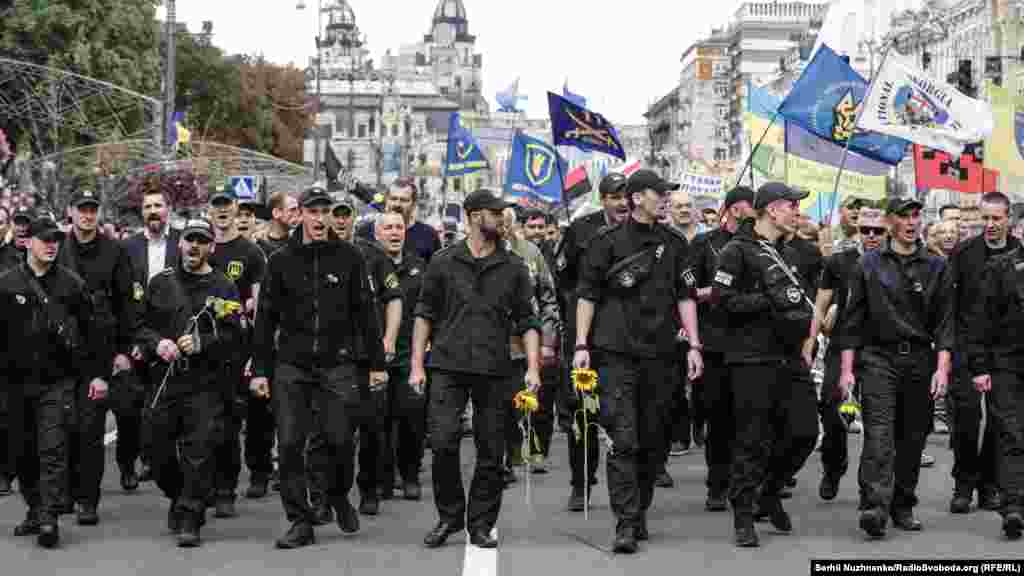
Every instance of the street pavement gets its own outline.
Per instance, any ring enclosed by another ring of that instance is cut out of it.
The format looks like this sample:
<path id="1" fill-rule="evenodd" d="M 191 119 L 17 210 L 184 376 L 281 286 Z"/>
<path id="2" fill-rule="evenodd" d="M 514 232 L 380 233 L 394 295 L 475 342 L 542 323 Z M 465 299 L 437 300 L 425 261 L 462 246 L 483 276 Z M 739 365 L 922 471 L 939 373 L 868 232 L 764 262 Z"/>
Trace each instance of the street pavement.
<path id="1" fill-rule="evenodd" d="M 935 467 L 922 470 L 918 513 L 926 531 L 914 535 L 893 530 L 884 542 L 866 542 L 857 528 L 857 494 L 855 474 L 860 437 L 851 435 L 852 471 L 844 478 L 838 499 L 828 504 L 818 500 L 819 456 L 816 452 L 801 473 L 794 498 L 785 502 L 796 526 L 793 535 L 774 534 L 769 524 L 761 524 L 762 548 L 737 550 L 731 543 L 731 514 L 703 511 L 705 468 L 701 451 L 670 459 L 670 472 L 677 484 L 672 489 L 658 489 L 649 520 L 651 539 L 636 556 L 611 556 L 607 551 L 613 533 L 603 468 L 588 521 L 582 514 L 563 511 L 569 491 L 566 437 L 559 435 L 553 447 L 550 473 L 532 476 L 530 503 L 526 501 L 523 480 L 506 490 L 498 530 L 500 545 L 497 553 L 466 546 L 464 534 L 453 537 L 445 548 L 426 551 L 420 542 L 435 520 L 429 477 L 430 452 L 425 459 L 423 502 L 384 501 L 380 517 L 362 519 L 362 533 L 352 538 L 343 537 L 335 524 L 317 528 L 317 545 L 298 551 L 274 551 L 272 542 L 287 527 L 277 494 L 258 501 L 239 499 L 240 518 L 224 520 L 211 518 L 203 532 L 204 546 L 193 550 L 179 550 L 165 533 L 166 503 L 153 483 L 144 483 L 136 494 L 124 494 L 118 485 L 116 465 L 109 458 L 98 527 L 76 527 L 72 515 L 62 518 L 62 549 L 47 552 L 36 548 L 33 539 L 13 537 L 12 530 L 25 511 L 17 494 L 0 500 L 0 572 L 22 576 L 63 574 L 75 571 L 112 576 L 143 574 L 147 576 L 300 574 L 338 576 L 352 574 L 435 576 L 502 574 L 585 574 L 589 576 L 672 573 L 713 570 L 721 574 L 756 573 L 760 575 L 809 574 L 809 559 L 890 558 L 916 559 L 1023 558 L 1024 544 L 1004 541 L 996 514 L 988 511 L 953 517 L 947 510 L 951 489 L 952 453 L 946 448 L 947 436 L 932 436 L 927 451 L 937 459 Z M 468 487 L 473 455 L 472 441 L 463 441 L 463 467 Z"/>

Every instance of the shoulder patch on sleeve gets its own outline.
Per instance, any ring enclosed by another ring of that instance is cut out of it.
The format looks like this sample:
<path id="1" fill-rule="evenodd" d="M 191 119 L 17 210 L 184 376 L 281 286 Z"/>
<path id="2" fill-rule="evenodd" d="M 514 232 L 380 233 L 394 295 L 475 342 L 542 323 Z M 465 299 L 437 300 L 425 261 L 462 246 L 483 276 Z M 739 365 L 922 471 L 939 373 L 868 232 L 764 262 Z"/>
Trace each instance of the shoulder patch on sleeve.
<path id="1" fill-rule="evenodd" d="M 390 272 L 386 277 L 384 281 L 384 286 L 389 290 L 394 290 L 398 288 L 400 284 L 399 278 L 395 272 Z"/>
<path id="2" fill-rule="evenodd" d="M 133 282 L 132 289 L 133 287 L 133 300 L 136 302 L 142 302 L 144 295 L 144 288 L 140 282 Z"/>
<path id="3" fill-rule="evenodd" d="M 721 270 L 717 271 L 714 279 L 716 283 L 721 284 L 725 286 L 731 286 L 734 279 L 732 275 Z"/>

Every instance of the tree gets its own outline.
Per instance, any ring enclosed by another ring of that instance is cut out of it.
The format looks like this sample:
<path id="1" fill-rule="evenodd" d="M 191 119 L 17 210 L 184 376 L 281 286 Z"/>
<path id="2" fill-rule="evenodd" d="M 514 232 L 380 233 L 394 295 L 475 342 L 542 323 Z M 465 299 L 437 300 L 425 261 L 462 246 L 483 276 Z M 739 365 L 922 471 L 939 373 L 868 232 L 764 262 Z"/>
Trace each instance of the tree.
<path id="1" fill-rule="evenodd" d="M 160 67 L 158 51 L 159 29 L 154 17 L 157 0 L 15 0 L 3 14 L 0 29 L 0 56 L 60 69 L 107 82 L 144 95 L 157 95 L 160 87 Z M 29 142 L 37 153 L 61 148 L 93 144 L 94 140 L 80 133 L 69 131 L 48 132 L 36 123 L 0 118 L 0 127 L 7 130 L 15 147 Z M 126 131 L 130 133 L 143 129 L 146 118 L 139 112 L 126 117 Z M 0 85 L 0 97 L 4 96 L 4 87 Z"/>
<path id="2" fill-rule="evenodd" d="M 261 57 L 241 55 L 225 56 L 221 49 L 185 36 L 177 45 L 177 68 L 176 91 L 179 96 L 178 109 L 187 111 L 187 120 L 194 139 L 213 141 L 266 153 L 292 162 L 301 163 L 303 134 L 312 123 L 312 110 L 306 106 L 303 72 L 295 67 L 270 64 Z"/>

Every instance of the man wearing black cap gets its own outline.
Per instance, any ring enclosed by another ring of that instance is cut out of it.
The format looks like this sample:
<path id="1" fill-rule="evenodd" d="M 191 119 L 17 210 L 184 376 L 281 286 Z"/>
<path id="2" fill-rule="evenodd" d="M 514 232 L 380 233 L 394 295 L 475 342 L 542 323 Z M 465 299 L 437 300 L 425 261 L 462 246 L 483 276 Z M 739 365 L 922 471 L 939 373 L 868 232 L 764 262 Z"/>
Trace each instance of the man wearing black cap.
<path id="1" fill-rule="evenodd" d="M 707 428 L 704 457 L 708 470 L 706 481 L 707 493 L 705 509 L 709 511 L 726 511 L 732 455 L 731 444 L 735 433 L 732 386 L 724 356 L 729 344 L 727 315 L 715 297 L 712 286 L 721 251 L 734 236 L 741 222 L 753 216 L 754 191 L 749 188 L 741 186 L 727 192 L 722 208 L 721 226 L 697 236 L 691 246 L 689 270 L 693 275 L 697 290 L 699 328 L 704 348 L 702 353 L 704 364 L 703 374 L 693 385 L 702 387 Z"/>
<path id="2" fill-rule="evenodd" d="M 817 432 L 816 401 L 813 390 L 798 378 L 793 378 L 793 358 L 799 358 L 803 346 L 810 333 L 813 305 L 799 276 L 781 254 L 786 249 L 781 240 L 796 229 L 800 201 L 809 193 L 794 190 L 783 184 L 772 182 L 762 186 L 754 196 L 755 221 L 752 226 L 745 226 L 722 250 L 712 287 L 728 319 L 728 337 L 732 343 L 724 352 L 733 387 L 735 432 L 730 498 L 734 513 L 735 543 L 742 547 L 759 546 L 759 540 L 754 525 L 754 506 L 782 533 L 792 531 L 791 519 L 782 506 L 779 494 L 786 482 L 802 465 L 813 448 Z"/>
<path id="3" fill-rule="evenodd" d="M 510 361 L 510 337 L 522 336 L 527 358 L 525 387 L 535 394 L 540 386 L 540 335 L 539 310 L 526 264 L 499 241 L 503 210 L 511 205 L 484 188 L 467 195 L 463 205 L 469 232 L 468 238 L 434 255 L 424 276 L 415 312 L 412 363 L 409 384 L 422 395 L 426 379 L 424 364 L 427 342 L 431 341 L 430 419 L 434 496 L 440 520 L 425 538 L 423 543 L 431 549 L 443 545 L 449 536 L 467 528 L 472 545 L 492 549 L 498 545 L 492 534 L 501 506 L 503 486 L 501 467 L 505 440 L 506 410 L 511 409 L 511 396 L 525 386 L 514 377 L 520 374 Z M 467 506 L 460 468 L 460 417 L 470 396 L 473 403 L 473 431 L 477 454 L 474 474 Z"/>
<path id="4" fill-rule="evenodd" d="M 142 398 L 137 380 L 132 373 L 131 353 L 143 297 L 142 291 L 135 289 L 129 253 L 122 244 L 98 231 L 100 199 L 92 190 L 84 189 L 73 193 L 70 205 L 72 232 L 62 246 L 58 262 L 83 278 L 87 283 L 93 305 L 92 324 L 87 328 L 90 336 L 87 346 L 92 362 L 81 374 L 82 379 L 76 387 L 75 416 L 69 437 L 70 497 L 78 504 L 77 519 L 79 525 L 95 525 L 100 521 L 97 512 L 105 461 L 103 442 L 107 409 L 113 409 L 117 420 L 119 439 L 117 457 L 124 489 L 133 490 L 138 486 L 133 472 L 140 436 Z M 112 384 L 111 404 L 88 399 L 90 385 L 95 379 Z"/>
<path id="5" fill-rule="evenodd" d="M 311 187 L 301 195 L 302 224 L 287 246 L 273 254 L 269 262 L 255 327 L 254 376 L 249 385 L 255 395 L 273 400 L 277 422 L 281 497 L 291 528 L 276 543 L 277 548 L 290 549 L 311 545 L 315 540 L 313 529 L 315 514 L 308 501 L 304 451 L 309 433 L 316 429 L 324 435 L 331 457 L 326 495 L 343 533 L 350 536 L 359 532 L 359 516 L 347 498 L 353 482 L 353 435 L 360 398 L 358 366 L 360 346 L 368 345 L 370 386 L 377 387 L 388 380 L 377 315 L 371 300 L 366 260 L 350 243 L 339 241 L 330 228 L 332 197 L 321 187 Z M 267 376 L 273 363 L 273 391 Z"/>
<path id="6" fill-rule="evenodd" d="M 36 534 L 39 546 L 53 549 L 59 542 L 58 517 L 64 507 L 63 499 L 67 488 L 66 406 L 73 402 L 74 381 L 91 366 L 85 345 L 91 325 L 92 307 L 85 281 L 74 272 L 56 263 L 60 245 L 65 237 L 51 213 L 36 216 L 29 229 L 30 240 L 25 261 L 0 273 L 0 317 L 5 318 L 6 337 L 0 360 L 11 383 L 8 388 L 11 420 L 11 456 L 21 492 L 28 506 L 27 518 L 13 530 L 16 536 Z M 89 401 L 104 400 L 107 392 L 106 382 L 96 379 L 89 383 Z"/>
<path id="7" fill-rule="evenodd" d="M 602 178 L 599 189 L 603 210 L 574 220 L 554 249 L 556 283 L 560 294 L 559 309 L 563 317 L 563 349 L 560 356 L 566 364 L 562 388 L 558 393 L 560 427 L 569 437 L 569 454 L 571 491 L 567 507 L 569 511 L 583 512 L 590 495 L 590 489 L 597 482 L 596 473 L 599 462 L 599 445 L 596 427 L 585 427 L 578 405 L 578 395 L 572 388 L 568 374 L 576 330 L 577 288 L 579 272 L 586 249 L 594 235 L 602 228 L 623 222 L 628 216 L 629 210 L 625 193 L 626 177 L 619 173 L 611 173 Z M 578 436 L 573 433 L 575 420 L 575 429 L 582 431 Z M 584 471 L 585 460 L 588 467 Z"/>
<path id="8" fill-rule="evenodd" d="M 242 307 L 236 285 L 209 265 L 209 257 L 215 248 L 215 230 L 207 220 L 196 219 L 187 221 L 179 243 L 180 262 L 157 275 L 150 281 L 142 326 L 137 338 L 143 354 L 150 360 L 152 382 L 158 383 L 149 401 L 152 438 L 151 461 L 155 482 L 170 501 L 167 523 L 180 548 L 200 545 L 200 527 L 204 523 L 205 501 L 214 483 L 214 454 L 223 421 L 222 412 L 227 408 L 221 380 L 223 359 L 233 353 L 241 333 Z"/>
<path id="9" fill-rule="evenodd" d="M 0 251 L 0 270 L 8 268 L 22 263 L 25 259 L 26 250 L 30 240 L 29 229 L 31 223 L 34 217 L 33 211 L 28 208 L 20 207 L 13 214 L 11 218 L 14 229 L 12 241 L 4 246 Z"/>
<path id="10" fill-rule="evenodd" d="M 667 422 L 672 391 L 664 382 L 673 382 L 672 369 L 677 348 L 677 335 L 682 327 L 691 345 L 687 357 L 689 379 L 699 378 L 702 368 L 692 275 L 686 275 L 686 237 L 657 222 L 657 207 L 678 184 L 666 182 L 652 170 L 641 169 L 629 177 L 625 189 L 632 213 L 625 223 L 605 228 L 596 235 L 588 247 L 580 271 L 573 367 L 580 369 L 594 367 L 599 371 L 600 421 L 612 440 L 612 448 L 607 457 L 607 476 L 609 496 L 616 523 L 613 548 L 616 553 L 636 553 L 638 540 L 648 539 L 647 512 L 651 504 L 655 480 L 664 463 Z"/>
<path id="11" fill-rule="evenodd" d="M 892 200 L 887 207 L 890 242 L 886 247 L 863 255 L 850 280 L 846 311 L 841 323 L 841 371 L 836 393 L 845 398 L 859 378 L 864 433 L 860 473 L 870 508 L 860 516 L 860 527 L 872 538 L 884 538 L 887 519 L 890 515 L 895 526 L 906 531 L 921 531 L 922 523 L 913 516 L 923 448 L 932 422 L 932 400 L 943 396 L 948 385 L 955 334 L 954 283 L 952 271 L 943 259 L 929 255 L 919 236 L 922 204 L 914 199 Z"/>
<path id="12" fill-rule="evenodd" d="M 229 518 L 237 515 L 234 504 L 239 476 L 241 471 L 242 450 L 240 436 L 243 419 L 252 416 L 246 427 L 245 460 L 250 472 L 250 485 L 246 496 L 259 497 L 265 495 L 272 470 L 271 451 L 273 440 L 272 415 L 267 401 L 251 397 L 243 385 L 243 370 L 250 358 L 251 326 L 266 265 L 265 256 L 255 243 L 241 236 L 237 227 L 238 201 L 233 188 L 220 188 L 210 197 L 209 216 L 217 236 L 215 249 L 210 256 L 210 264 L 235 283 L 243 303 L 243 334 L 236 349 L 226 358 L 225 378 L 236 386 L 224 386 L 230 400 L 226 403 L 224 437 L 216 451 L 215 502 L 215 516 L 221 518 Z"/>

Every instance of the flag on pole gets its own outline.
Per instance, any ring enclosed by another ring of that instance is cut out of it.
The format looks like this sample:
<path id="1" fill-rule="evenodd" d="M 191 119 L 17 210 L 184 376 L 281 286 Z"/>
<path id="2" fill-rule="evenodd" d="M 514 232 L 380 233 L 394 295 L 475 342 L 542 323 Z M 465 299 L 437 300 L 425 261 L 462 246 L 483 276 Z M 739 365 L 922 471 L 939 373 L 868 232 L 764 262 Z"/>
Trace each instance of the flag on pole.
<path id="1" fill-rule="evenodd" d="M 585 166 L 581 164 L 572 170 L 565 176 L 564 189 L 564 195 L 566 203 L 570 203 L 577 198 L 581 197 L 592 191 L 592 186 Z"/>
<path id="2" fill-rule="evenodd" d="M 613 125 L 600 114 L 591 111 L 549 91 L 548 98 L 554 145 L 567 145 L 586 150 L 605 153 L 625 160 L 625 152 Z"/>
<path id="3" fill-rule="evenodd" d="M 850 138 L 849 149 L 862 155 L 892 165 L 898 164 L 905 155 L 908 142 L 901 138 L 872 133 L 863 129 L 863 124 L 855 129 L 856 117 L 868 88 L 868 82 L 842 59 L 827 45 L 822 45 L 778 109 L 780 115 L 820 137 L 844 146 Z"/>
<path id="4" fill-rule="evenodd" d="M 562 174 L 565 169 L 564 162 L 552 146 L 541 140 L 526 135 L 517 130 L 512 143 L 512 150 L 505 181 L 505 192 L 511 196 L 538 199 L 549 204 L 556 204 L 562 201 Z"/>
<path id="5" fill-rule="evenodd" d="M 981 141 L 993 133 L 994 123 L 992 107 L 986 102 L 968 97 L 951 86 L 919 68 L 911 61 L 897 54 L 890 54 L 876 75 L 874 88 L 871 92 L 860 120 L 860 128 L 903 139 L 957 156 L 962 154 L 965 145 Z"/>
<path id="6" fill-rule="evenodd" d="M 567 99 L 572 103 L 582 108 L 585 108 L 587 104 L 587 99 L 579 95 L 573 93 L 569 90 L 567 77 L 563 85 L 563 86 L 563 98 Z"/>
<path id="7" fill-rule="evenodd" d="M 476 172 L 483 169 L 489 168 L 489 164 L 475 136 L 463 125 L 459 112 L 453 112 L 450 117 L 448 133 L 447 151 L 445 166 L 445 177 L 460 176 Z"/>

